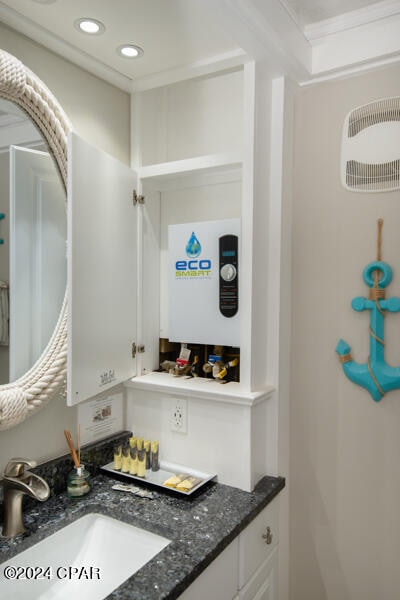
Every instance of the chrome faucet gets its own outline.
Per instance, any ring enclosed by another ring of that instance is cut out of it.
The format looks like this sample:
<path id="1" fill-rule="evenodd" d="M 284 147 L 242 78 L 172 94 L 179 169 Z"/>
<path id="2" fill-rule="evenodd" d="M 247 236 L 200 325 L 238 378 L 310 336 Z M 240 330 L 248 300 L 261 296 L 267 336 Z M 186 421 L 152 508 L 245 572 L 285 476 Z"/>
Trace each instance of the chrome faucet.
<path id="1" fill-rule="evenodd" d="M 24 458 L 13 458 L 8 463 L 5 469 L 2 482 L 4 491 L 4 519 L 2 535 L 9 538 L 17 536 L 25 531 L 22 518 L 22 501 L 23 495 L 27 495 L 40 501 L 44 501 L 48 499 L 50 492 L 49 486 L 45 480 L 37 475 L 24 468 L 35 467 L 37 463 L 35 461 Z"/>

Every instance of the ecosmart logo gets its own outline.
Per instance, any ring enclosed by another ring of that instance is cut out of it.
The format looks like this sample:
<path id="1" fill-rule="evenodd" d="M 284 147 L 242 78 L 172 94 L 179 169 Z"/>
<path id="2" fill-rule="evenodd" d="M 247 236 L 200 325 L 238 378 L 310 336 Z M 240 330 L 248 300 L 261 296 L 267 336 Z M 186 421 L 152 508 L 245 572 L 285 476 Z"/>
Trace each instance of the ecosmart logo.
<path id="1" fill-rule="evenodd" d="M 186 245 L 186 254 L 189 260 L 177 260 L 175 263 L 175 277 L 194 277 L 209 278 L 211 273 L 212 265 L 212 261 L 209 259 L 198 259 L 202 251 L 202 247 L 194 232 L 193 231 Z"/>

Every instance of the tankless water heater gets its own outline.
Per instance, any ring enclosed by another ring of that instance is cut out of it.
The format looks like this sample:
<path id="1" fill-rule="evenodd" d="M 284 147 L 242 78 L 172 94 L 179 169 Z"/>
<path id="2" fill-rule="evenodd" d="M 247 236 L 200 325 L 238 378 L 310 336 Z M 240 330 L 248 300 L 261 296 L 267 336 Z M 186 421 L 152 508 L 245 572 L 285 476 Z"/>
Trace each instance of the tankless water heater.
<path id="1" fill-rule="evenodd" d="M 240 303 L 239 292 L 240 270 L 240 218 L 214 221 L 170 225 L 168 232 L 168 289 L 169 319 L 168 336 L 170 341 L 231 346 L 239 346 L 239 325 Z"/>

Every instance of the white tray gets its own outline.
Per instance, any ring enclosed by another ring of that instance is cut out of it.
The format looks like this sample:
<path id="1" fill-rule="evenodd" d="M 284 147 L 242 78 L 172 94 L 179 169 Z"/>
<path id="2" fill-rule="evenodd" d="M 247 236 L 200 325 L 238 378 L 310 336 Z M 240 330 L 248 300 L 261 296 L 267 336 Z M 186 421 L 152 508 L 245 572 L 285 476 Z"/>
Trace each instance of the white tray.
<path id="1" fill-rule="evenodd" d="M 113 468 L 114 464 L 113 462 L 107 464 L 101 467 L 101 470 L 105 472 L 122 478 L 128 480 L 145 483 L 166 490 L 171 491 L 184 496 L 189 496 L 195 492 L 196 492 L 207 483 L 215 479 L 218 475 L 203 472 L 192 469 L 182 465 L 160 461 L 160 469 L 157 471 L 146 470 L 146 474 L 145 478 L 118 471 Z M 181 491 L 171 487 L 163 485 L 163 482 L 173 475 L 183 473 L 200 478 L 202 481 L 188 492 Z"/>

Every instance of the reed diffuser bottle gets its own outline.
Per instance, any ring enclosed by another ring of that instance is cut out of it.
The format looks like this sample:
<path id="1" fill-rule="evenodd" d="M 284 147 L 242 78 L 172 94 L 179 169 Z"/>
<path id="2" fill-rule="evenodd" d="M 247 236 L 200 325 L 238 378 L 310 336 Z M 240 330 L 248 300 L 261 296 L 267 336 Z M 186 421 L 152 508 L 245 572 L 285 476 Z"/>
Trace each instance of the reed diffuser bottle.
<path id="1" fill-rule="evenodd" d="M 90 476 L 89 472 L 85 469 L 84 465 L 78 465 L 80 466 L 75 466 L 73 470 L 68 473 L 67 478 L 67 493 L 69 497 L 74 498 L 85 496 L 90 490 Z"/>
<path id="2" fill-rule="evenodd" d="M 78 425 L 78 453 L 76 452 L 70 431 L 64 430 L 65 437 L 75 466 L 72 471 L 69 472 L 67 476 L 67 493 L 70 498 L 78 498 L 86 495 L 90 490 L 90 474 L 80 462 L 80 428 Z"/>

